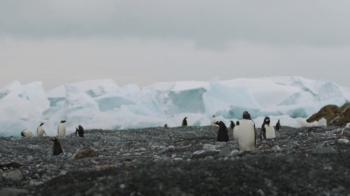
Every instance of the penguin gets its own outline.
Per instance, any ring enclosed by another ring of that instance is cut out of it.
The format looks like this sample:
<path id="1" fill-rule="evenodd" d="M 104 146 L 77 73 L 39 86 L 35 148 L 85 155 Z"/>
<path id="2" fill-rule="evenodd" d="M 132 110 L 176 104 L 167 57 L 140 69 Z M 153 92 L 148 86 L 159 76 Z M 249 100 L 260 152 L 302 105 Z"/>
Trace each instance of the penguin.
<path id="1" fill-rule="evenodd" d="M 182 126 L 187 126 L 187 119 L 186 121 L 187 117 L 185 117 L 182 122 Z"/>
<path id="2" fill-rule="evenodd" d="M 261 128 L 260 139 L 276 138 L 275 137 L 275 130 L 273 126 L 270 126 L 270 119 L 269 117 L 265 117 L 264 121 Z"/>
<path id="3" fill-rule="evenodd" d="M 166 124 L 165 123 L 164 128 L 167 128 L 169 126 Z"/>
<path id="4" fill-rule="evenodd" d="M 278 118 L 278 122 L 276 124 L 276 130 L 279 130 L 281 128 L 280 121 Z"/>
<path id="5" fill-rule="evenodd" d="M 65 122 L 67 121 L 63 120 L 62 120 L 59 125 L 58 127 L 57 134 L 58 137 L 65 137 L 66 133 L 66 129 Z"/>
<path id="6" fill-rule="evenodd" d="M 53 155 L 56 156 L 54 155 L 58 155 L 64 152 L 63 151 L 63 150 L 61 145 L 57 138 L 54 137 L 49 140 L 54 142 L 53 145 Z"/>
<path id="7" fill-rule="evenodd" d="M 230 129 L 233 130 L 235 126 L 235 124 L 231 119 L 230 124 Z"/>
<path id="8" fill-rule="evenodd" d="M 236 125 L 239 125 L 239 121 L 236 121 Z"/>
<path id="9" fill-rule="evenodd" d="M 31 133 L 32 132 L 26 129 L 25 129 L 21 132 L 21 136 L 26 138 L 30 138 L 34 135 Z"/>
<path id="10" fill-rule="evenodd" d="M 217 137 L 217 141 L 227 142 L 229 141 L 228 130 L 225 124 L 221 121 L 216 121 L 218 122 L 213 123 L 219 126 Z"/>
<path id="11" fill-rule="evenodd" d="M 234 138 L 238 140 L 240 151 L 251 151 L 255 149 L 256 145 L 256 136 L 255 123 L 251 119 L 250 115 L 246 110 L 243 114 L 243 116 L 242 120 L 240 120 L 239 126 L 236 126 L 234 130 Z"/>
<path id="12" fill-rule="evenodd" d="M 76 131 L 75 134 L 80 137 L 84 137 L 84 130 L 82 126 L 80 125 L 76 127 Z"/>
<path id="13" fill-rule="evenodd" d="M 216 120 L 215 115 L 213 115 L 211 119 L 211 125 L 214 126 L 215 126 L 217 121 Z"/>
<path id="14" fill-rule="evenodd" d="M 37 131 L 36 132 L 38 137 L 43 137 L 44 133 L 46 136 L 46 132 L 45 132 L 43 127 L 44 123 L 41 123 L 37 129 Z"/>

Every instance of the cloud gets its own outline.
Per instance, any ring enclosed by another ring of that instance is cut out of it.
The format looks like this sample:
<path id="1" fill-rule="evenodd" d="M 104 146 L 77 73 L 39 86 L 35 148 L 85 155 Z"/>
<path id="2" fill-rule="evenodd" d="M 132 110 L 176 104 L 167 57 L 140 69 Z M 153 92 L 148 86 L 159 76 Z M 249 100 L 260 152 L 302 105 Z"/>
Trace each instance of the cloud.
<path id="1" fill-rule="evenodd" d="M 122 39 L 128 38 L 150 40 L 154 39 L 183 40 L 193 40 L 197 48 L 226 49 L 228 43 L 243 40 L 249 42 L 280 45 L 299 45 L 322 46 L 346 45 L 350 43 L 350 24 L 347 20 L 350 16 L 348 9 L 350 1 L 329 1 L 325 0 L 309 1 L 298 0 L 294 1 L 281 1 L 277 0 L 263 1 L 188 1 L 184 0 L 170 1 L 159 0 L 139 1 L 117 1 L 107 0 L 103 1 L 85 0 L 70 1 L 66 0 L 54 1 L 8 1 L 2 0 L 0 8 L 0 36 L 14 37 L 28 39 L 45 39 L 58 38 L 89 39 L 93 38 Z"/>
<path id="2" fill-rule="evenodd" d="M 197 50 L 195 42 L 190 40 L 184 41 L 173 41 L 129 39 L 91 39 L 87 40 L 65 39 L 48 39 L 40 41 L 32 40 L 0 39 L 0 68 L 5 71 L 0 79 L 0 86 L 3 86 L 18 78 L 23 84 L 34 81 L 43 81 L 45 89 L 48 90 L 59 85 L 86 80 L 104 78 L 112 78 L 121 86 L 132 83 L 142 86 L 149 85 L 158 82 L 188 80 L 201 80 L 208 81 L 217 75 L 223 80 L 246 77 L 250 78 L 280 76 L 301 76 L 313 79 L 325 79 L 349 86 L 347 74 L 349 70 L 350 58 L 350 46 L 336 47 L 288 46 L 273 46 L 266 44 L 260 44 L 242 41 L 230 42 L 225 51 L 207 50 Z"/>

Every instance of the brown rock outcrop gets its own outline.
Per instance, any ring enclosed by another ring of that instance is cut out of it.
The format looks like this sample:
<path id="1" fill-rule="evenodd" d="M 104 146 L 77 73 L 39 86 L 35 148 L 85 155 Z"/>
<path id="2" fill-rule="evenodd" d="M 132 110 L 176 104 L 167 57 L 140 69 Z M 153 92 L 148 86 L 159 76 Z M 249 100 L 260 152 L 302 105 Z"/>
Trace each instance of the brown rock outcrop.
<path id="1" fill-rule="evenodd" d="M 87 149 L 83 150 L 79 152 L 75 155 L 75 159 L 79 159 L 89 157 L 95 157 L 99 156 L 99 153 L 97 151 L 90 149 Z"/>
<path id="2" fill-rule="evenodd" d="M 339 107 L 335 105 L 327 105 L 320 109 L 320 111 L 314 114 L 306 120 L 308 121 L 306 122 L 312 123 L 310 122 L 318 121 L 323 118 L 325 118 L 327 121 L 327 125 L 336 126 L 343 126 L 350 122 L 350 104 L 347 103 L 340 107 Z"/>

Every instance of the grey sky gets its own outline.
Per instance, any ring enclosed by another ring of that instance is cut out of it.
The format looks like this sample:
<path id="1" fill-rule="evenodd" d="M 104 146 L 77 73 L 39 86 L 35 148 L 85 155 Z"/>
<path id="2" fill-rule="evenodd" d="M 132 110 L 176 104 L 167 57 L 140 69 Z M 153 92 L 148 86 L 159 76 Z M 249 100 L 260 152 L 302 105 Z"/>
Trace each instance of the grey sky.
<path id="1" fill-rule="evenodd" d="M 350 1 L 309 0 L 283 1 L 278 0 L 270 1 L 187 1 L 183 0 L 171 1 L 158 0 L 138 1 L 102 1 L 80 0 L 70 1 L 66 0 L 48 1 L 0 1 L 0 65 L 1 70 L 0 87 L 16 79 L 23 83 L 41 80 L 47 90 L 56 86 L 66 83 L 99 78 L 113 78 L 120 86 L 130 83 L 135 83 L 142 86 L 162 81 L 191 80 L 208 80 L 218 75 L 222 80 L 240 77 L 265 77 L 281 75 L 289 76 L 296 75 L 314 79 L 325 79 L 334 81 L 345 86 L 350 86 L 346 73 L 350 68 L 350 32 L 349 13 Z"/>

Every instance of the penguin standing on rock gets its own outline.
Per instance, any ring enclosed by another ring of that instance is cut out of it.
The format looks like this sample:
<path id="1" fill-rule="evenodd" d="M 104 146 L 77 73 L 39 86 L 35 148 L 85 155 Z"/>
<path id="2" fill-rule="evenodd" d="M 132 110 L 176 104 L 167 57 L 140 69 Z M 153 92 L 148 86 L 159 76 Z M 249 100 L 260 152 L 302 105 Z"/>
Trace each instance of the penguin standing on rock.
<path id="1" fill-rule="evenodd" d="M 32 132 L 26 129 L 25 129 L 21 132 L 21 136 L 26 138 L 30 138 L 34 135 L 31 133 Z"/>
<path id="2" fill-rule="evenodd" d="M 58 155 L 64 152 L 63 151 L 63 150 L 61 145 L 57 138 L 54 137 L 49 140 L 54 142 L 53 145 L 53 155 L 56 156 L 54 155 Z"/>
<path id="3" fill-rule="evenodd" d="M 219 128 L 217 136 L 217 141 L 227 142 L 229 141 L 228 130 L 225 124 L 221 121 L 217 121 L 215 124 L 219 126 Z"/>
<path id="4" fill-rule="evenodd" d="M 187 126 L 187 119 L 186 121 L 187 117 L 185 117 L 182 122 L 182 126 Z"/>
<path id="5" fill-rule="evenodd" d="M 57 134 L 58 137 L 65 137 L 66 133 L 66 129 L 65 122 L 67 121 L 63 120 L 62 120 L 59 125 L 58 127 Z"/>
<path id="6" fill-rule="evenodd" d="M 278 122 L 276 124 L 276 130 L 279 130 L 281 128 L 280 121 L 279 119 Z"/>
<path id="7" fill-rule="evenodd" d="M 37 131 L 36 132 L 38 137 L 43 137 L 45 133 L 46 136 L 46 132 L 45 132 L 43 127 L 44 123 L 41 123 L 37 129 Z"/>
<path id="8" fill-rule="evenodd" d="M 234 132 L 234 138 L 238 140 L 240 151 L 251 151 L 255 149 L 256 145 L 256 136 L 255 123 L 251 119 L 250 114 L 246 111 L 244 112 L 243 113 L 243 118 L 244 119 L 240 120 L 239 126 L 236 126 Z"/>
<path id="9" fill-rule="evenodd" d="M 261 128 L 260 139 L 276 138 L 275 137 L 275 131 L 273 127 L 274 126 L 270 126 L 270 119 L 269 117 L 265 117 L 264 121 Z"/>
<path id="10" fill-rule="evenodd" d="M 80 125 L 76 127 L 76 131 L 75 134 L 80 137 L 84 137 L 84 130 L 82 126 Z"/>

